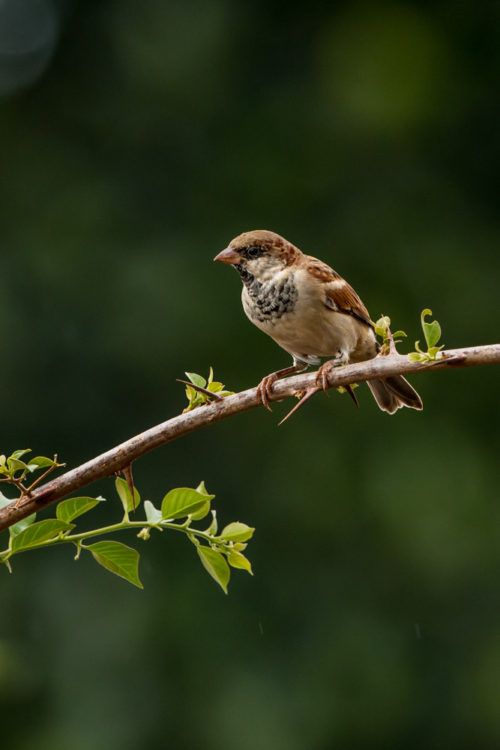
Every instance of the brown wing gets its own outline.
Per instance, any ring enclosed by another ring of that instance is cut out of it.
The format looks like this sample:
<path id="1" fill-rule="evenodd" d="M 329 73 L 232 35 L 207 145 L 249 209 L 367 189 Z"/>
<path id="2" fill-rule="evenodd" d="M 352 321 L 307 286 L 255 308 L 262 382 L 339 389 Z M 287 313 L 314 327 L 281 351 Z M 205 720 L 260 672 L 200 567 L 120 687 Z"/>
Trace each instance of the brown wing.
<path id="1" fill-rule="evenodd" d="M 307 255 L 305 266 L 306 270 L 317 279 L 324 284 L 325 296 L 325 306 L 336 311 L 351 315 L 367 325 L 373 328 L 368 311 L 355 291 L 340 275 L 325 263 Z"/>

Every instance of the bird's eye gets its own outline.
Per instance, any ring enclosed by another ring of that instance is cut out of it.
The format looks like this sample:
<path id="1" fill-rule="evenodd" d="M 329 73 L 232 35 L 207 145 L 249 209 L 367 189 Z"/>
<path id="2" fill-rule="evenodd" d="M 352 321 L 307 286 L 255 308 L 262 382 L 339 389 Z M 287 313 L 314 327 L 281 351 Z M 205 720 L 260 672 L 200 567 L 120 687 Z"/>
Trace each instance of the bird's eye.
<path id="1" fill-rule="evenodd" d="M 250 258 L 254 258 L 258 257 L 261 253 L 261 248 L 258 246 L 252 246 L 248 248 L 247 252 L 247 256 Z"/>

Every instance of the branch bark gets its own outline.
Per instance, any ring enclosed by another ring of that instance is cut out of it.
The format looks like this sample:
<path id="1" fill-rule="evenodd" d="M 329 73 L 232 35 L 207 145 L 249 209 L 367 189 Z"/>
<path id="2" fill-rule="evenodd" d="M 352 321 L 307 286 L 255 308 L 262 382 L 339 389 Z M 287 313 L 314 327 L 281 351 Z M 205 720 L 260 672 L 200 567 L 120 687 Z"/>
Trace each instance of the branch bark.
<path id="1" fill-rule="evenodd" d="M 256 388 L 252 388 L 188 412 L 181 414 L 151 428 L 39 487 L 18 503 L 14 503 L 0 510 L 0 530 L 5 529 L 44 507 L 65 497 L 100 479 L 111 476 L 129 467 L 133 461 L 158 447 L 203 427 L 256 407 L 260 406 Z M 399 374 L 409 375 L 429 371 L 500 363 L 500 344 L 443 351 L 443 358 L 435 361 L 421 362 L 410 362 L 406 355 L 394 354 L 334 369 L 328 377 L 329 387 L 336 387 Z M 269 401 L 280 401 L 315 386 L 316 373 L 312 372 L 289 377 L 275 383 Z"/>

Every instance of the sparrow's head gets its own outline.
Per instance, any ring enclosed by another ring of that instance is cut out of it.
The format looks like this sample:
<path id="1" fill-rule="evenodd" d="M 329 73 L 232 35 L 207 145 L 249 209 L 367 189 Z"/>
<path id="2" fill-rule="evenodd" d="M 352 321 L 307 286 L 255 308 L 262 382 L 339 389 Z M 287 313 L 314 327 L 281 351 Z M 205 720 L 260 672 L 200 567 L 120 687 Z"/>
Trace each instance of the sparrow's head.
<path id="1" fill-rule="evenodd" d="M 234 238 L 226 248 L 216 256 L 213 260 L 233 265 L 243 277 L 250 275 L 263 281 L 292 264 L 300 254 L 300 250 L 276 233 L 265 230 L 255 230 L 241 234 Z"/>

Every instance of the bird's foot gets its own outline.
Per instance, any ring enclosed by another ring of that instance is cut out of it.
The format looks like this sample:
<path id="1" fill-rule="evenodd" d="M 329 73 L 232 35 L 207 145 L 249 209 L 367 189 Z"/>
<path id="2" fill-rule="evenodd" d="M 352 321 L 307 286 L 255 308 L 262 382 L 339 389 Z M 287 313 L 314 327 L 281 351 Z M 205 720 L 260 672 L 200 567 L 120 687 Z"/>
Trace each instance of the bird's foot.
<path id="1" fill-rule="evenodd" d="M 302 362 L 286 368 L 279 370 L 264 377 L 258 386 L 256 394 L 257 398 L 268 411 L 272 411 L 269 405 L 269 400 L 271 397 L 274 383 L 279 379 L 291 374 L 299 372 L 307 368 Z"/>
<path id="2" fill-rule="evenodd" d="M 272 373 L 269 375 L 264 377 L 261 381 L 257 388 L 257 397 L 268 411 L 272 411 L 269 405 L 269 398 L 271 397 L 273 385 L 278 379 L 278 373 Z"/>
<path id="3" fill-rule="evenodd" d="M 331 373 L 333 369 L 345 363 L 338 359 L 334 359 L 326 362 L 319 367 L 316 378 L 316 386 L 322 388 L 326 395 L 328 395 L 329 384 L 328 381 L 328 377 Z"/>
<path id="4" fill-rule="evenodd" d="M 343 358 L 338 358 L 337 359 L 326 361 L 318 370 L 316 380 L 317 391 L 318 391 L 321 387 L 327 396 L 329 387 L 328 378 L 334 368 L 348 364 L 348 362 Z M 350 384 L 346 384 L 342 386 L 350 396 L 358 409 L 359 405 L 355 394 Z"/>

